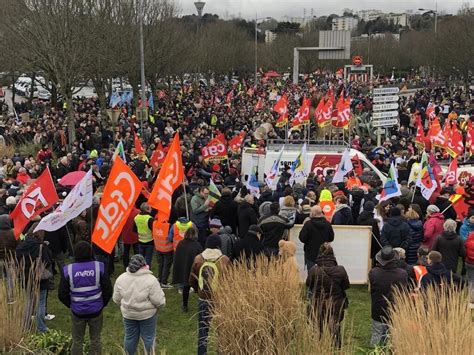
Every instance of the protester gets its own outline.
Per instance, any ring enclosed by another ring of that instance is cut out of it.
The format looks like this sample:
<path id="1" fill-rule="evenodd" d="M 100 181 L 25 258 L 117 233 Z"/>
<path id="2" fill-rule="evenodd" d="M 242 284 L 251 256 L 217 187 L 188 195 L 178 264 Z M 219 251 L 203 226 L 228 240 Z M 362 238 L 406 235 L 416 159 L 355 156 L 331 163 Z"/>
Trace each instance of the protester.
<path id="1" fill-rule="evenodd" d="M 372 228 L 371 234 L 372 238 L 371 243 L 371 250 L 370 254 L 373 265 L 375 262 L 375 256 L 381 248 L 380 235 L 379 225 L 378 220 L 374 218 L 374 210 L 375 206 L 372 201 L 366 201 L 363 206 L 363 211 L 359 215 L 357 219 L 357 225 L 362 225 L 371 226 Z"/>
<path id="2" fill-rule="evenodd" d="M 86 326 L 89 327 L 90 348 L 89 354 L 101 354 L 101 335 L 103 323 L 103 314 L 102 310 L 106 307 L 112 295 L 112 286 L 109 278 L 105 271 L 104 264 L 94 260 L 91 244 L 85 241 L 79 241 L 74 247 L 74 262 L 65 266 L 62 270 L 58 292 L 58 296 L 61 302 L 71 310 L 72 336 L 72 344 L 71 353 L 74 355 L 83 353 L 83 349 Z"/>
<path id="3" fill-rule="evenodd" d="M 331 224 L 336 225 L 353 225 L 353 217 L 351 208 L 348 206 L 348 202 L 347 198 L 343 195 L 344 196 L 338 196 L 334 198 L 335 206 L 335 212 L 332 218 Z"/>
<path id="4" fill-rule="evenodd" d="M 144 256 L 148 266 L 151 268 L 152 261 L 154 252 L 154 246 L 152 234 L 153 226 L 153 218 L 151 215 L 151 207 L 145 202 L 143 202 L 140 207 L 140 213 L 134 217 L 134 225 L 133 229 L 138 235 L 138 253 Z"/>
<path id="5" fill-rule="evenodd" d="M 439 252 L 442 256 L 444 266 L 450 271 L 456 274 L 458 265 L 459 258 L 464 258 L 466 254 L 464 243 L 460 237 L 456 233 L 457 224 L 453 219 L 449 219 L 444 222 L 444 230 L 434 241 L 431 250 Z"/>
<path id="6" fill-rule="evenodd" d="M 410 229 L 407 223 L 402 220 L 401 216 L 401 212 L 399 208 L 395 207 L 390 209 L 390 216 L 384 224 L 381 233 L 381 244 L 384 246 L 390 246 L 393 248 L 400 247 L 406 249 L 410 245 L 411 241 Z"/>
<path id="7" fill-rule="evenodd" d="M 428 264 L 426 268 L 427 272 L 422 278 L 420 284 L 421 288 L 426 288 L 431 285 L 432 286 L 439 286 L 449 284 L 457 285 L 458 286 L 462 285 L 462 279 L 458 275 L 454 274 L 449 270 L 445 266 L 442 262 L 442 255 L 437 251 L 430 251 L 427 258 Z"/>
<path id="8" fill-rule="evenodd" d="M 466 252 L 465 265 L 470 291 L 470 303 L 474 305 L 474 233 L 470 233 L 465 244 Z"/>
<path id="9" fill-rule="evenodd" d="M 198 239 L 202 246 L 204 246 L 206 241 L 208 230 L 208 219 L 210 208 L 209 200 L 208 199 L 209 193 L 209 189 L 206 187 L 200 187 L 194 195 L 191 200 L 191 220 L 198 230 Z"/>
<path id="10" fill-rule="evenodd" d="M 182 309 L 185 313 L 189 311 L 188 304 L 189 296 L 191 287 L 189 281 L 191 270 L 195 257 L 200 254 L 203 250 L 201 245 L 198 241 L 198 233 L 196 227 L 192 227 L 186 230 L 183 241 L 178 244 L 174 255 L 173 278 L 173 284 L 179 284 L 179 289 L 182 293 Z"/>
<path id="11" fill-rule="evenodd" d="M 13 227 L 10 217 L 7 215 L 0 215 L 0 273 L 3 273 L 5 263 L 9 257 L 14 256 L 15 250 L 19 242 L 14 238 Z"/>
<path id="12" fill-rule="evenodd" d="M 124 268 L 128 267 L 129 262 L 130 258 L 130 251 L 132 250 L 134 255 L 139 253 L 138 243 L 139 243 L 138 237 L 138 233 L 134 230 L 135 218 L 140 212 L 140 210 L 134 206 L 128 217 L 122 230 L 121 237 L 122 242 L 123 246 L 123 252 L 122 259 Z"/>
<path id="13" fill-rule="evenodd" d="M 223 188 L 222 190 L 220 199 L 216 202 L 209 215 L 209 218 L 218 218 L 222 222 L 223 226 L 227 226 L 231 227 L 232 231 L 237 232 L 238 214 L 236 213 L 238 205 L 232 198 L 232 194 L 230 188 Z"/>
<path id="14" fill-rule="evenodd" d="M 443 215 L 446 220 L 449 219 L 456 220 L 457 216 L 457 214 L 455 210 L 452 205 L 451 201 L 449 201 L 450 195 L 451 197 L 452 190 L 446 187 L 441 190 L 440 194 L 436 199 L 434 205 L 436 205 Z"/>
<path id="15" fill-rule="evenodd" d="M 334 336 L 338 345 L 341 346 L 341 338 L 340 329 L 344 316 L 345 311 L 349 305 L 349 301 L 346 294 L 346 290 L 350 287 L 349 279 L 344 266 L 338 265 L 334 252 L 330 244 L 326 242 L 321 245 L 315 266 L 310 269 L 306 280 L 306 285 L 311 291 L 312 298 L 311 313 L 314 318 L 319 320 L 319 328 L 330 327 L 331 332 Z"/>
<path id="16" fill-rule="evenodd" d="M 474 231 L 474 209 L 470 208 L 468 211 L 468 215 L 467 216 L 463 221 L 462 225 L 461 225 L 459 234 L 461 238 L 464 242 L 467 240 L 470 233 Z"/>
<path id="17" fill-rule="evenodd" d="M 213 296 L 212 294 L 218 284 L 221 273 L 225 273 L 225 269 L 229 266 L 230 262 L 229 258 L 222 254 L 220 250 L 221 242 L 219 236 L 211 235 L 206 242 L 206 249 L 200 254 L 195 257 L 191 270 L 189 281 L 190 286 L 197 291 L 199 299 L 198 304 L 198 347 L 197 354 L 202 355 L 207 354 L 207 341 L 211 316 L 211 311 Z"/>
<path id="18" fill-rule="evenodd" d="M 244 201 L 238 206 L 238 212 L 237 210 L 238 218 L 238 232 L 239 238 L 244 238 L 248 230 L 251 225 L 257 224 L 258 218 L 256 210 L 255 212 L 254 203 L 255 203 L 254 196 L 250 194 L 248 194 L 244 197 Z"/>
<path id="19" fill-rule="evenodd" d="M 277 202 L 273 202 L 270 207 L 271 211 L 271 215 L 260 220 L 258 225 L 261 229 L 263 233 L 263 239 L 264 251 L 267 256 L 274 256 L 278 255 L 279 249 L 278 242 L 286 236 L 286 230 L 290 229 L 294 225 L 284 217 L 279 216 L 280 204 Z"/>
<path id="20" fill-rule="evenodd" d="M 399 287 L 403 288 L 407 286 L 408 280 L 408 276 L 406 271 L 398 267 L 399 255 L 395 252 L 391 246 L 384 246 L 376 256 L 377 265 L 369 272 L 369 282 L 371 297 L 372 336 L 371 341 L 371 346 L 382 345 L 386 343 L 389 329 L 388 323 L 389 319 L 388 306 L 395 301 L 393 292 L 395 287 Z"/>
<path id="21" fill-rule="evenodd" d="M 440 212 L 439 208 L 434 205 L 428 205 L 427 210 L 426 219 L 423 227 L 424 229 L 424 236 L 423 245 L 425 245 L 431 249 L 433 243 L 436 237 L 440 235 L 444 230 L 444 216 Z"/>
<path id="22" fill-rule="evenodd" d="M 151 271 L 145 259 L 140 253 L 133 256 L 125 272 L 118 277 L 115 283 L 113 293 L 113 301 L 120 306 L 124 324 L 124 349 L 127 354 L 134 355 L 136 352 L 139 340 L 142 339 L 146 354 L 154 354 L 156 332 L 157 312 L 158 308 L 165 305 L 165 296 L 158 281 Z"/>
<path id="23" fill-rule="evenodd" d="M 422 243 L 424 238 L 423 233 L 423 224 L 418 213 L 414 210 L 410 208 L 405 214 L 405 216 L 409 229 L 410 240 L 407 246 L 406 253 L 406 260 L 409 265 L 414 265 L 418 259 L 417 252 Z"/>
<path id="24" fill-rule="evenodd" d="M 421 279 L 427 272 L 426 266 L 428 265 L 427 257 L 429 253 L 429 248 L 422 246 L 420 246 L 417 251 L 417 260 L 416 264 L 411 267 L 408 271 L 409 278 L 413 283 L 417 287 L 415 288 L 420 289 Z"/>

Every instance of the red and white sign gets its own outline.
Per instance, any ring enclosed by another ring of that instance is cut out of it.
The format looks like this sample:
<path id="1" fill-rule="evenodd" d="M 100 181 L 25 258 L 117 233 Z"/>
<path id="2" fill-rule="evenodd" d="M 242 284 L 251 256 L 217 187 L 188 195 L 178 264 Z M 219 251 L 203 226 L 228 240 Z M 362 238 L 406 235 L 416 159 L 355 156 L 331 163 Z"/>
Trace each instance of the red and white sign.
<path id="1" fill-rule="evenodd" d="M 205 161 L 213 159 L 220 160 L 224 160 L 228 158 L 227 151 L 224 138 L 222 134 L 221 134 L 210 141 L 206 146 L 201 149 L 201 153 Z"/>

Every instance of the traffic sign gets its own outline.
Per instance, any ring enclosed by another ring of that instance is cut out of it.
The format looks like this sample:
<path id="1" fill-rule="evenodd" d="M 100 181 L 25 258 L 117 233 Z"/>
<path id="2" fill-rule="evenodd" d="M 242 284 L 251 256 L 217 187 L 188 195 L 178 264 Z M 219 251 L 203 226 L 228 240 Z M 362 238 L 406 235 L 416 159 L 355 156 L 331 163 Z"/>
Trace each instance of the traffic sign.
<path id="1" fill-rule="evenodd" d="M 381 111 L 398 109 L 399 107 L 398 103 L 389 103 L 385 104 L 377 104 L 372 106 L 373 111 Z"/>
<path id="2" fill-rule="evenodd" d="M 376 95 L 382 95 L 395 94 L 399 93 L 400 89 L 397 87 L 388 87 L 384 88 L 374 88 L 373 92 L 375 96 Z"/>
<path id="3" fill-rule="evenodd" d="M 374 96 L 373 99 L 373 103 L 383 103 L 396 102 L 399 100 L 399 96 L 397 95 L 389 95 L 387 96 Z"/>
<path id="4" fill-rule="evenodd" d="M 393 126 L 398 124 L 398 119 L 386 119 L 382 120 L 374 120 L 372 123 L 373 127 L 380 127 Z"/>
<path id="5" fill-rule="evenodd" d="M 398 117 L 398 111 L 385 111 L 381 112 L 374 112 L 372 116 L 373 119 L 389 118 L 394 117 Z"/>

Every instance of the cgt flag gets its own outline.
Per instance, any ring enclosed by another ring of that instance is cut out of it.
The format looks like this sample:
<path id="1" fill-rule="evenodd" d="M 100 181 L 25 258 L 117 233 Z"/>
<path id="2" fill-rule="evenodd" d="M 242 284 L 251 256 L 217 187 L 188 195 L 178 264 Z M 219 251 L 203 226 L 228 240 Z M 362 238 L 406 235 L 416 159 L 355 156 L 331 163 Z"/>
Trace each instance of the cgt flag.
<path id="1" fill-rule="evenodd" d="M 158 212 L 158 219 L 160 222 L 164 222 L 168 220 L 171 212 L 171 203 L 172 195 L 175 190 L 184 180 L 184 175 L 180 145 L 179 135 L 177 132 L 171 144 L 158 176 L 148 200 L 149 205 L 156 209 Z"/>
<path id="2" fill-rule="evenodd" d="M 238 153 L 240 150 L 245 137 L 246 133 L 245 131 L 241 131 L 241 132 L 230 140 L 228 142 L 228 150 L 234 153 Z"/>
<path id="3" fill-rule="evenodd" d="M 134 134 L 134 143 L 135 153 L 138 155 L 146 153 L 141 143 L 140 139 L 137 134 Z"/>
<path id="4" fill-rule="evenodd" d="M 33 218 L 45 211 L 53 207 L 58 200 L 58 196 L 48 167 L 32 185 L 31 184 L 22 196 L 17 205 L 10 215 L 14 225 L 14 235 L 16 239 L 18 239 L 26 226 Z"/>
<path id="5" fill-rule="evenodd" d="M 120 158 L 116 158 L 114 162 L 106 185 L 104 189 L 95 226 L 92 235 L 92 242 L 109 254 L 110 254 L 114 247 L 126 221 L 142 189 L 142 185 L 140 181 L 130 169 Z"/>
<path id="6" fill-rule="evenodd" d="M 210 159 L 223 160 L 229 159 L 228 158 L 227 150 L 225 144 L 225 139 L 223 134 L 221 134 L 210 140 L 206 146 L 201 149 L 201 153 L 203 157 L 204 161 L 209 161 Z"/>
<path id="7" fill-rule="evenodd" d="M 155 171 L 157 171 L 162 165 L 164 161 L 166 155 L 162 145 L 160 142 L 152 154 L 151 158 L 150 159 L 150 164 L 154 170 Z"/>

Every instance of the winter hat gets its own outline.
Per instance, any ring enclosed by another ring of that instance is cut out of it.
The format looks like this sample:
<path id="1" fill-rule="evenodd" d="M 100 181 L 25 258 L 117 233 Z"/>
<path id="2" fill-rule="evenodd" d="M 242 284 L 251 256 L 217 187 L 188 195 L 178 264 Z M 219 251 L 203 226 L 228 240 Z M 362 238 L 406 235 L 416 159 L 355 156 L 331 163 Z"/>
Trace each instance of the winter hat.
<path id="1" fill-rule="evenodd" d="M 221 247 L 221 238 L 217 235 L 211 235 L 207 238 L 206 243 L 206 248 L 209 249 L 220 249 Z"/>
<path id="2" fill-rule="evenodd" d="M 401 211 L 400 209 L 396 207 L 392 207 L 390 210 L 390 217 L 396 217 L 401 216 Z"/>
<path id="3" fill-rule="evenodd" d="M 429 205 L 427 208 L 427 213 L 436 213 L 440 212 L 440 209 L 435 205 Z"/>
<path id="4" fill-rule="evenodd" d="M 376 260 L 380 265 L 384 266 L 391 262 L 395 260 L 399 260 L 399 254 L 390 246 L 384 246 L 376 255 Z"/>
<path id="5" fill-rule="evenodd" d="M 406 253 L 405 249 L 404 249 L 400 247 L 397 247 L 392 249 L 396 252 L 397 252 L 400 258 L 401 259 L 405 259 L 406 257 Z"/>
<path id="6" fill-rule="evenodd" d="M 220 220 L 216 218 L 212 219 L 211 220 L 209 226 L 211 228 L 221 228 L 222 226 L 222 224 Z"/>
<path id="7" fill-rule="evenodd" d="M 10 196 L 6 199 L 6 205 L 16 205 L 17 203 L 17 202 L 15 198 L 16 197 Z"/>
<path id="8" fill-rule="evenodd" d="M 364 211 L 371 212 L 373 212 L 375 207 L 375 205 L 372 201 L 369 201 L 365 202 L 365 203 L 363 207 Z"/>
<path id="9" fill-rule="evenodd" d="M 248 230 L 249 233 L 256 235 L 258 233 L 263 234 L 263 232 L 261 228 L 257 225 L 251 225 Z"/>
<path id="10" fill-rule="evenodd" d="M 138 271 L 140 269 L 147 265 L 144 257 L 140 254 L 136 254 L 132 256 L 132 257 L 129 264 L 128 269 L 129 272 L 134 273 Z"/>

